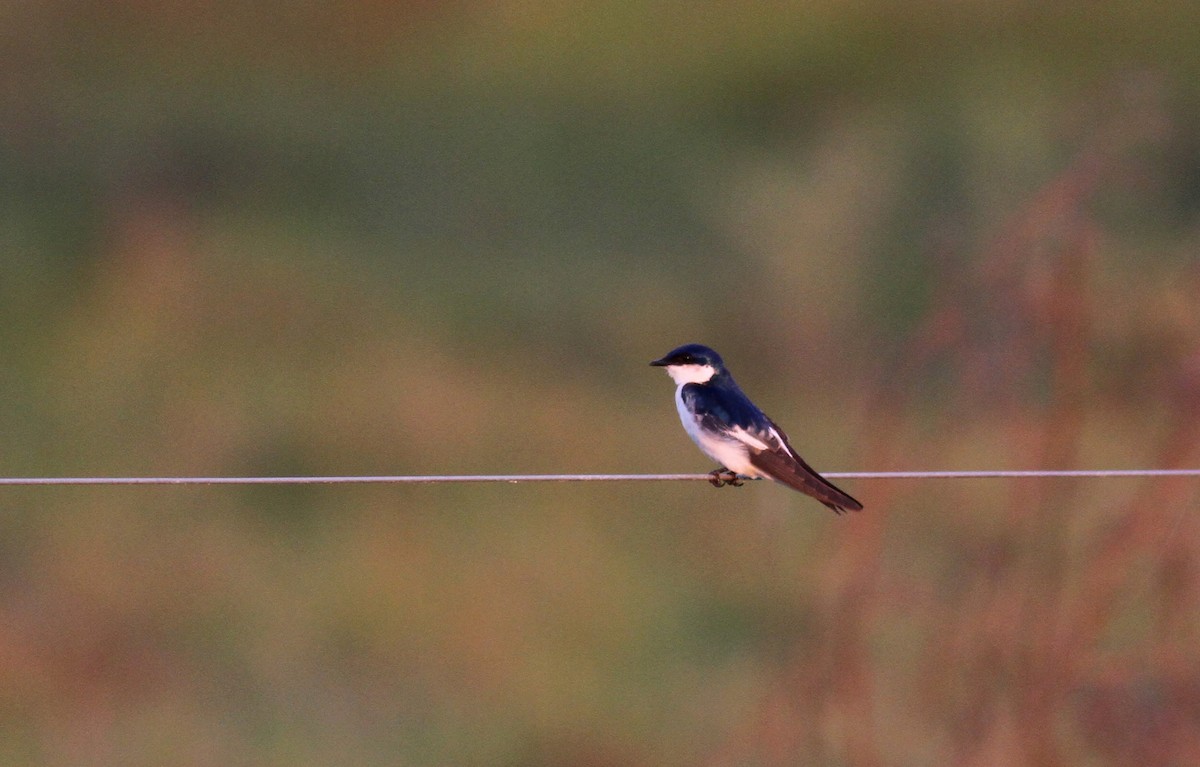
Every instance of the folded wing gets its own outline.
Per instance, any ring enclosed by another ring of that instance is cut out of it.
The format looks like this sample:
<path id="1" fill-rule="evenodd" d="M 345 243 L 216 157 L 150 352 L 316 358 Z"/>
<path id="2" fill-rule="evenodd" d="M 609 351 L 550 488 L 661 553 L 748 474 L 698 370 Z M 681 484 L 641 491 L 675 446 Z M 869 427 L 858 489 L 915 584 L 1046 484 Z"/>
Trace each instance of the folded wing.
<path id="1" fill-rule="evenodd" d="M 785 433 L 750 402 L 740 390 L 730 384 L 721 397 L 713 397 L 709 387 L 689 384 L 682 387 L 680 393 L 687 406 L 707 432 L 724 434 L 726 438 L 740 442 L 746 447 L 750 464 L 764 475 L 814 498 L 839 514 L 847 510 L 861 510 L 863 505 L 813 470 L 792 448 Z"/>
<path id="2" fill-rule="evenodd" d="M 751 465 L 777 481 L 813 497 L 838 514 L 849 510 L 862 510 L 862 504 L 824 478 L 807 464 L 790 445 L 785 434 L 772 422 L 768 432 L 752 436 L 753 441 L 744 440 L 750 448 L 749 458 Z"/>

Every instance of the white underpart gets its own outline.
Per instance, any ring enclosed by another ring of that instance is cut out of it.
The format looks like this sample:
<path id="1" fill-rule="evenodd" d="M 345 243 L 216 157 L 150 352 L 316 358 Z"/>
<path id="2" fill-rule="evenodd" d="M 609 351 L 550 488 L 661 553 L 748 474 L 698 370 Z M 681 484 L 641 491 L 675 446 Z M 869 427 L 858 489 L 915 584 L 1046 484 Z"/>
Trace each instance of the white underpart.
<path id="1" fill-rule="evenodd" d="M 748 476 L 765 476 L 750 464 L 748 447 L 752 446 L 757 450 L 767 449 L 766 445 L 739 427 L 734 429 L 728 437 L 717 436 L 703 430 L 697 417 L 689 411 L 682 397 L 682 386 L 693 381 L 684 380 L 677 388 L 675 396 L 678 414 L 687 433 L 703 452 L 729 470 Z M 678 382 L 681 380 L 672 373 L 672 377 Z"/>

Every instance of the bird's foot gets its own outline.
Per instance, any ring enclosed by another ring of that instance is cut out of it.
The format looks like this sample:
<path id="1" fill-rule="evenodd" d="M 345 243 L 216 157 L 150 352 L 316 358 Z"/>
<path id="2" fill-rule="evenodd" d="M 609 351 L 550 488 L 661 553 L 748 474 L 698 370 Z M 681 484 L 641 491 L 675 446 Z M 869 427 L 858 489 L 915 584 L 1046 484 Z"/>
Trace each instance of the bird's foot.
<path id="1" fill-rule="evenodd" d="M 711 477 L 709 481 L 715 487 L 722 487 L 726 485 L 737 487 L 741 487 L 744 483 L 738 474 L 724 467 L 721 467 L 709 473 Z"/>

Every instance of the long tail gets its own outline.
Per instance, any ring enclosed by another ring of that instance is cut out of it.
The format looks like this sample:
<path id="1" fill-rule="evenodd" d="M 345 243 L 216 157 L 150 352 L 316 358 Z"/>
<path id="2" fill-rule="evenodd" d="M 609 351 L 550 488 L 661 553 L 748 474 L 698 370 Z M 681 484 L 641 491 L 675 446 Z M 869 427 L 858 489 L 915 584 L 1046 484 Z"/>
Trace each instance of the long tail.
<path id="1" fill-rule="evenodd" d="M 838 514 L 843 513 L 847 510 L 858 511 L 863 509 L 862 504 L 820 475 L 798 456 L 790 455 L 777 451 L 769 450 L 751 454 L 750 459 L 751 464 L 773 479 L 814 498 Z"/>

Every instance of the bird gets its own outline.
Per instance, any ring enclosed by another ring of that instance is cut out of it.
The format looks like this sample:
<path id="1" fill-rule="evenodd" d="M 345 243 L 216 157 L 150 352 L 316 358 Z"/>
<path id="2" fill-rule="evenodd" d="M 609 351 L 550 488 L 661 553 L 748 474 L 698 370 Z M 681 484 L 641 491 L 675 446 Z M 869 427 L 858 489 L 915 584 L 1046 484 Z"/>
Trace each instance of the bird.
<path id="1" fill-rule="evenodd" d="M 716 351 L 704 345 L 693 343 L 677 347 L 649 365 L 663 368 L 677 385 L 675 397 L 678 414 L 687 433 L 703 452 L 722 466 L 711 472 L 713 486 L 742 485 L 740 477 L 768 478 L 811 496 L 838 514 L 851 510 L 862 510 L 862 504 L 820 475 L 805 462 L 790 444 L 787 435 L 742 392 Z"/>

